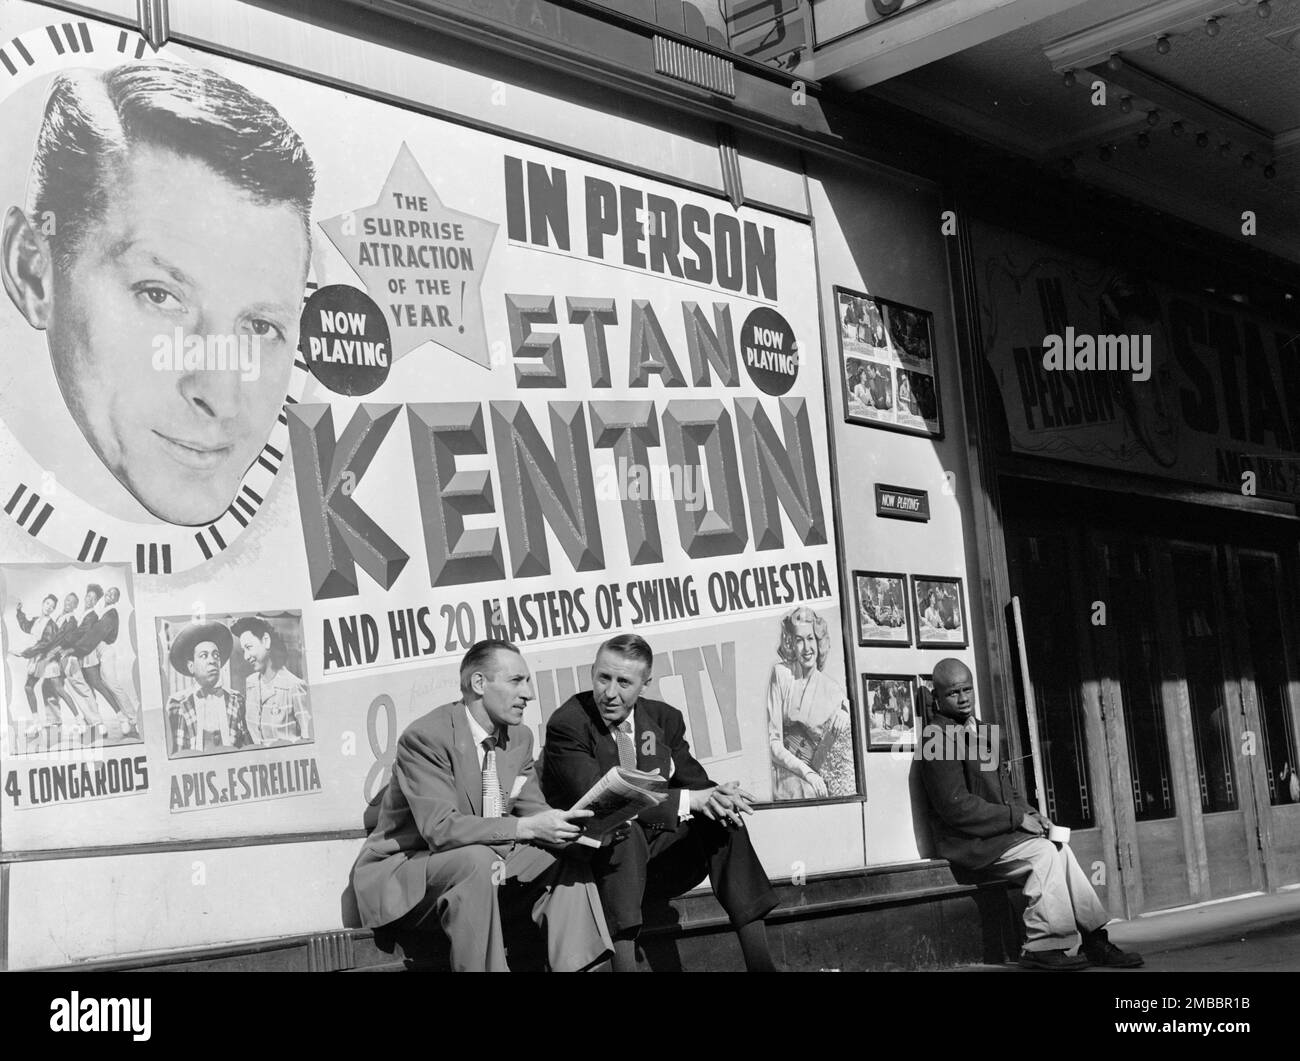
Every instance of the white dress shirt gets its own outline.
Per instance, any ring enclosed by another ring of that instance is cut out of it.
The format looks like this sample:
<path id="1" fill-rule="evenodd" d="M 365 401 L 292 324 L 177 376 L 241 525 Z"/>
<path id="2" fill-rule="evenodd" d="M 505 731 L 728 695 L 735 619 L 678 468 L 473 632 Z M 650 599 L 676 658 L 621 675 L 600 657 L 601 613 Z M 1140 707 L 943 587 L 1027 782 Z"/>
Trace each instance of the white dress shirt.
<path id="1" fill-rule="evenodd" d="M 486 758 L 486 750 L 483 746 L 483 741 L 493 736 L 478 723 L 466 707 L 465 712 L 476 751 L 478 764 L 482 771 Z"/>

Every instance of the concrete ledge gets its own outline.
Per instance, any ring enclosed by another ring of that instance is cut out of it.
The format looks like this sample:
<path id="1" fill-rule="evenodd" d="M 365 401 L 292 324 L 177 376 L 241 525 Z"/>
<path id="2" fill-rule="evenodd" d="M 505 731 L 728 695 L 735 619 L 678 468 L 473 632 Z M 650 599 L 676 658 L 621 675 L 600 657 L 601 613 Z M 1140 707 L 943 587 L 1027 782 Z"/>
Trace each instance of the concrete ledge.
<path id="1" fill-rule="evenodd" d="M 1004 882 L 958 882 L 946 862 L 931 861 L 810 877 L 804 884 L 776 883 L 781 905 L 768 917 L 769 936 L 777 962 L 790 971 L 931 969 L 1003 962 L 1018 951 L 1017 919 L 1010 898 L 1015 889 Z M 287 971 L 445 971 L 449 969 L 446 942 L 440 935 L 340 929 L 321 933 L 175 953 L 147 955 L 58 967 L 62 970 Z M 643 967 L 651 971 L 727 971 L 743 969 L 738 943 L 723 910 L 709 890 L 692 893 L 648 914 L 640 942 Z M 519 932 L 523 944 L 510 952 L 512 965 L 521 970 L 540 969 L 543 959 L 534 936 Z"/>

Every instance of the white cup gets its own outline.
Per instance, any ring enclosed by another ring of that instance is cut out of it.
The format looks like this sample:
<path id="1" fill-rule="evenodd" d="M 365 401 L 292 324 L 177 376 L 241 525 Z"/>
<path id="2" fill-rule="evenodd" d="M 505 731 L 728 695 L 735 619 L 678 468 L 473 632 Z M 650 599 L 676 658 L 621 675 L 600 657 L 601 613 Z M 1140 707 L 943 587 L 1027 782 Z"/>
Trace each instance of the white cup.
<path id="1" fill-rule="evenodd" d="M 1059 844 L 1065 844 L 1069 842 L 1071 832 L 1071 828 L 1058 825 L 1052 825 L 1048 831 L 1047 837 L 1051 842 Z"/>

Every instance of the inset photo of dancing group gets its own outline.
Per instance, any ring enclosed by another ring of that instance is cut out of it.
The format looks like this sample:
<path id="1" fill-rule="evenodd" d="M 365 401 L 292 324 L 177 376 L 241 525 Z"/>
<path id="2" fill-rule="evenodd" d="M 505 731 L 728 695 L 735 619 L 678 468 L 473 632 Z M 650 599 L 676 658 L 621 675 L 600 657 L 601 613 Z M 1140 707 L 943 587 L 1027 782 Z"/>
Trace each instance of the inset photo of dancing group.
<path id="1" fill-rule="evenodd" d="M 140 702 L 134 642 L 134 599 L 127 565 L 62 564 L 0 564 L 0 630 L 4 654 L 5 743 L 9 754 L 32 754 L 94 746 L 113 746 L 141 743 Z"/>

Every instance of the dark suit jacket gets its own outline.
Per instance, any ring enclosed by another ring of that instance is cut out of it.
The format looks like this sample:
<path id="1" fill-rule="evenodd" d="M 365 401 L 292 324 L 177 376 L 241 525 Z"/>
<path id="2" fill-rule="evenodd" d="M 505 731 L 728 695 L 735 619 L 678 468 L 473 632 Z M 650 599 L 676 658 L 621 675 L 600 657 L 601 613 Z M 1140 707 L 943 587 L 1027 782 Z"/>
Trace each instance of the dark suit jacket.
<path id="1" fill-rule="evenodd" d="M 76 639 L 70 646 L 74 655 L 79 659 L 88 655 L 100 645 L 101 638 L 97 635 L 101 619 L 97 613 L 87 611 L 83 616 L 78 626 Z"/>
<path id="2" fill-rule="evenodd" d="M 576 694 L 553 713 L 547 723 L 541 788 L 550 805 L 566 809 L 581 798 L 598 779 L 618 764 L 617 747 L 595 705 L 593 694 L 589 691 Z M 680 711 L 662 702 L 640 697 L 633 708 L 638 770 L 659 772 L 669 779 L 670 795 L 662 804 L 642 812 L 637 819 L 645 825 L 674 831 L 678 825 L 679 789 L 705 789 L 713 784 L 703 767 L 691 754 L 685 734 L 685 721 Z"/>
<path id="3" fill-rule="evenodd" d="M 525 726 L 508 727 L 496 753 L 499 784 L 508 798 L 518 776 L 527 780 L 508 808 L 512 817 L 482 818 L 482 775 L 465 708 L 459 701 L 436 708 L 409 725 L 399 738 L 391 778 L 383 795 L 378 818 L 354 865 L 352 880 L 364 927 L 388 924 L 410 911 L 426 895 L 426 857 L 473 845 L 494 846 L 503 857 L 516 841 L 517 819 L 548 810 L 535 775 L 531 731 Z"/>
<path id="4" fill-rule="evenodd" d="M 116 607 L 110 607 L 90 624 L 86 621 L 92 618 L 92 613 L 87 613 L 79 627 L 78 641 L 74 646 L 74 653 L 80 658 L 87 656 L 102 644 L 113 644 L 116 640 L 119 630 L 119 621 Z"/>
<path id="5" fill-rule="evenodd" d="M 931 808 L 931 821 L 938 855 L 956 865 L 972 869 L 988 867 L 1003 851 L 1032 835 L 1018 828 L 1024 815 L 1033 809 L 1016 794 L 1007 765 L 1000 762 L 996 770 L 984 770 L 977 750 L 992 748 L 993 734 L 987 724 L 978 723 L 978 740 L 962 739 L 962 725 L 936 712 L 923 733 L 921 773 Z M 931 739 L 931 725 L 943 734 L 941 758 L 930 754 L 941 742 Z"/>
<path id="6" fill-rule="evenodd" d="M 18 654 L 24 658 L 33 660 L 43 655 L 53 646 L 60 632 L 57 620 L 53 617 L 36 616 L 31 618 L 24 617 L 20 611 L 18 618 L 19 624 L 24 633 L 29 633 L 36 624 L 43 623 L 38 639 L 33 645 L 22 651 Z"/>

